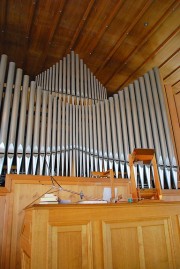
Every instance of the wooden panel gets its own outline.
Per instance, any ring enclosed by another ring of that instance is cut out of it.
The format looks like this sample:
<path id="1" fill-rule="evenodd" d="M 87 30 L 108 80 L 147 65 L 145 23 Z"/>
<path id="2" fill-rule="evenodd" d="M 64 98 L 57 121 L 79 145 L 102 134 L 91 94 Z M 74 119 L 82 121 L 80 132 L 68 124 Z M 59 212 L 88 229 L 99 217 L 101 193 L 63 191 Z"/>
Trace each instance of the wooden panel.
<path id="1" fill-rule="evenodd" d="M 132 267 L 133 264 L 134 268 L 140 269 L 139 259 L 138 240 L 137 231 L 136 227 L 122 227 L 117 224 L 112 226 L 108 227 L 109 229 L 103 228 L 106 229 L 103 233 L 107 233 L 106 243 L 107 245 L 107 249 L 105 253 L 104 251 L 104 256 L 106 267 L 106 269 L 116 268 L 123 269 L 127 269 Z M 129 259 L 127 254 L 130 250 L 131 252 L 131 259 Z"/>
<path id="2" fill-rule="evenodd" d="M 30 257 L 23 251 L 22 250 L 21 262 L 22 260 L 22 265 L 21 269 L 30 269 L 31 267 Z"/>
<path id="3" fill-rule="evenodd" d="M 174 138 L 173 140 L 175 144 L 174 145 L 177 157 L 178 163 L 179 165 L 180 163 L 180 139 L 179 141 L 180 125 L 179 116 L 178 116 L 180 112 L 179 113 L 180 100 L 178 100 L 178 99 L 180 95 L 176 94 L 174 94 L 174 92 L 171 86 L 169 85 L 165 85 L 165 95 L 167 104 L 168 112 L 170 123 L 172 127 L 172 134 Z"/>
<path id="4" fill-rule="evenodd" d="M 128 33 L 133 29 L 137 22 L 142 16 L 146 10 L 147 10 L 151 3 L 151 1 L 138 1 L 135 6 L 134 4 L 132 9 L 131 7 L 130 9 L 129 2 L 125 0 L 119 12 L 110 25 L 101 39 L 92 55 L 88 58 L 88 62 L 92 62 L 93 58 L 95 58 L 94 60 L 97 65 L 95 72 L 99 77 L 99 72 L 103 69 L 106 64 L 111 64 L 111 61 L 115 61 L 114 57 L 112 57 L 122 43 L 126 38 Z M 100 57 L 100 61 L 97 62 L 97 61 Z M 114 30 L 114 29 L 116 29 L 116 35 Z M 128 16 L 126 15 L 128 12 Z M 121 27 L 118 26 L 120 25 Z"/>
<path id="5" fill-rule="evenodd" d="M 104 250 L 105 248 L 104 257 L 105 263 L 108 269 L 115 268 L 124 269 L 135 268 L 160 269 L 158 268 L 166 269 L 171 268 L 175 268 L 173 261 L 174 260 L 173 253 L 174 251 L 172 247 L 173 241 L 170 231 L 171 223 L 166 219 L 157 220 L 149 219 L 145 221 L 139 220 L 136 222 L 133 221 L 129 222 L 115 223 L 110 223 L 106 222 L 103 227 L 104 237 Z M 131 257 L 129 260 L 128 253 L 130 253 Z"/>
<path id="6" fill-rule="evenodd" d="M 106 269 L 112 269 L 116 268 L 123 269 L 153 269 L 178 269 L 180 265 L 180 260 L 179 253 L 180 249 L 179 224 L 180 207 L 178 202 L 174 203 L 152 202 L 139 202 L 141 203 L 98 205 L 36 205 L 26 210 L 26 212 L 32 211 L 32 254 L 31 259 L 32 269 L 49 267 L 54 269 L 58 268 L 62 269 L 70 268 L 77 269 L 81 268 Z M 101 239 L 97 247 L 94 235 Z M 96 266 L 101 263 L 101 267 Z"/>
<path id="7" fill-rule="evenodd" d="M 0 221 L 1 219 L 0 224 L 0 266 L 2 261 L 1 258 L 2 260 L 2 252 L 3 244 L 2 246 L 3 239 L 4 225 L 5 209 L 6 198 L 6 194 L 2 195 L 0 195 Z"/>
<path id="8" fill-rule="evenodd" d="M 179 127 L 180 125 L 180 91 L 178 92 L 174 95 L 174 97 L 177 111 L 178 119 Z"/>
<path id="9" fill-rule="evenodd" d="M 167 77 L 172 71 L 173 70 L 177 69 L 179 65 L 177 61 L 178 57 L 180 57 L 179 50 L 178 48 L 178 50 L 173 53 L 173 54 L 168 57 L 167 58 L 168 54 L 166 57 L 164 56 L 165 61 L 158 67 L 160 67 L 160 71 L 163 78 Z"/>
<path id="10" fill-rule="evenodd" d="M 178 82 L 180 77 L 180 69 L 179 67 L 176 69 L 167 76 L 164 78 L 164 80 L 165 84 L 169 84 L 172 85 Z"/>
<path id="11" fill-rule="evenodd" d="M 173 87 L 174 92 L 175 94 L 180 92 L 180 79 L 178 82 L 172 85 Z"/>
<path id="12" fill-rule="evenodd" d="M 173 246 L 173 242 L 171 236 L 170 232 L 169 234 L 170 222 L 168 226 L 168 224 L 166 220 L 164 220 L 164 223 L 158 222 L 160 223 L 153 221 L 151 225 L 147 224 L 149 225 L 142 227 L 142 236 L 144 245 L 144 249 L 145 263 L 147 269 L 156 268 L 168 269 L 169 268 L 174 268 L 173 259 L 173 251 L 174 251 L 172 247 Z M 158 264 L 159 266 L 158 268 L 157 266 Z"/>
<path id="13" fill-rule="evenodd" d="M 134 79 L 142 75 L 153 67 L 158 65 L 165 59 L 173 52 L 179 48 L 178 43 L 179 38 L 178 29 L 179 24 L 177 23 L 179 15 L 180 17 L 180 12 L 175 13 L 170 9 L 166 19 L 163 23 L 157 26 L 155 24 L 155 29 L 147 30 L 149 34 L 149 38 L 144 38 L 136 47 L 134 46 L 135 50 L 133 54 L 123 55 L 123 58 L 126 63 L 125 66 L 120 66 L 117 70 L 115 74 L 113 74 L 112 78 L 106 82 L 108 87 L 109 85 L 113 85 L 113 87 L 121 87 L 130 83 Z M 121 51 L 125 51 L 125 45 L 129 50 L 131 45 L 135 43 L 129 41 L 127 36 L 127 41 L 123 44 L 123 48 L 121 48 Z M 172 46 L 176 45 L 176 48 L 167 49 L 170 41 Z M 163 18 L 159 19 L 163 21 Z M 150 26 L 148 24 L 147 28 Z M 173 40 L 171 43 L 171 38 Z M 176 37 L 176 39 L 172 38 Z M 163 52 L 160 51 L 163 50 Z"/>
<path id="14" fill-rule="evenodd" d="M 91 224 L 80 224 L 72 223 L 70 227 L 67 222 L 66 226 L 62 225 L 60 226 L 51 226 L 49 233 L 49 238 L 51 238 L 51 247 L 49 250 L 49 256 L 51 257 L 50 266 L 53 268 L 62 269 L 75 268 L 84 269 L 93 268 L 92 259 L 92 248 L 90 239 L 91 233 Z"/>

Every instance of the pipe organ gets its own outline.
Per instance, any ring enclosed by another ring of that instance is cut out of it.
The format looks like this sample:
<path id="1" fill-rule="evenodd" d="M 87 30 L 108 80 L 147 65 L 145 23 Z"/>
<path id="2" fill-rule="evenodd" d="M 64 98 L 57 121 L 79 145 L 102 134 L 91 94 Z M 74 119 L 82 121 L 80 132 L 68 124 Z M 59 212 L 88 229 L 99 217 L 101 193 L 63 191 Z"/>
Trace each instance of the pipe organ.
<path id="1" fill-rule="evenodd" d="M 128 155 L 133 152 L 134 148 L 155 148 L 158 168 L 162 188 L 177 188 L 177 165 L 169 129 L 163 94 L 161 86 L 159 71 L 155 68 L 136 80 L 131 84 L 108 99 L 106 90 L 77 55 L 72 52 L 47 70 L 37 76 L 35 81 L 29 81 L 29 76 L 23 74 L 21 69 L 15 69 L 15 63 L 10 62 L 7 68 L 7 55 L 1 55 L 0 71 L 0 174 L 12 172 L 30 174 L 90 177 L 91 171 L 104 171 L 113 168 L 117 177 L 130 178 L 130 170 L 128 160 Z M 152 183 L 153 173 L 151 166 L 138 163 L 134 165 L 137 185 L 150 188 Z"/>

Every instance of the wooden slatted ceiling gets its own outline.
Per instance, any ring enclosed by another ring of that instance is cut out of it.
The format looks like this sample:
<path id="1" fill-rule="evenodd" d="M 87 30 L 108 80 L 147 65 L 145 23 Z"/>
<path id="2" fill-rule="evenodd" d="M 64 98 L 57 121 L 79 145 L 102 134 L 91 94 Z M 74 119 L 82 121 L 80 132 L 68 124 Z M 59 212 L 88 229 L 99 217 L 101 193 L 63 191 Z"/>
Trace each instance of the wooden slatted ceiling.
<path id="1" fill-rule="evenodd" d="M 142 75 L 154 66 L 158 66 L 164 79 L 165 83 L 169 83 L 178 89 L 180 72 L 179 69 L 179 53 L 180 35 L 179 31 L 180 13 L 179 1 L 175 0 L 140 0 L 136 1 L 130 0 L 108 0 L 104 1 L 100 0 L 49 0 L 37 1 L 28 0 L 24 1 L 16 0 L 0 0 L 0 54 L 4 53 L 8 55 L 9 59 L 17 63 L 17 67 L 21 67 L 25 72 L 33 77 L 39 73 L 47 69 L 65 56 L 73 49 L 80 56 L 95 75 L 106 87 L 110 95 L 127 85 L 136 78 Z"/>

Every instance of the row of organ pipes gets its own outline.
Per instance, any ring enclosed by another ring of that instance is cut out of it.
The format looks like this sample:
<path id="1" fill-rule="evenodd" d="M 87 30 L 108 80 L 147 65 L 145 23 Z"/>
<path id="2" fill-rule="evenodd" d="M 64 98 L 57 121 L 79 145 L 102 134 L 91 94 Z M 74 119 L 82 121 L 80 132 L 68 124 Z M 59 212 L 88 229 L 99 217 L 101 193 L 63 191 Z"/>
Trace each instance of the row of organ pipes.
<path id="1" fill-rule="evenodd" d="M 93 103 L 99 100 L 104 100 L 107 96 L 107 91 L 103 86 L 96 78 L 87 66 L 84 64 L 82 59 L 79 59 L 79 55 L 72 52 L 65 57 L 47 70 L 40 74 L 36 78 L 36 83 L 39 87 L 39 85 L 45 90 L 62 94 L 67 97 L 69 102 L 69 100 L 72 95 L 72 99 L 76 95 L 78 103 L 82 99 L 89 99 Z"/>
<path id="2" fill-rule="evenodd" d="M 7 69 L 7 55 L 1 55 L 0 71 L 0 176 L 4 171 L 11 173 L 14 167 L 17 174 L 23 173 L 28 174 L 87 177 L 91 176 L 91 171 L 105 171 L 109 169 L 114 169 L 116 177 L 130 178 L 130 169 L 128 159 L 129 154 L 133 152 L 134 148 L 150 148 L 155 149 L 160 180 L 162 188 L 177 188 L 177 165 L 169 128 L 161 82 L 158 68 L 154 68 L 125 88 L 107 99 L 106 90 L 74 52 L 48 70 L 37 76 L 35 81 L 29 81 L 29 76 L 23 75 L 23 71 L 19 68 L 15 69 L 15 63 L 10 62 Z M 151 166 L 138 163 L 134 165 L 136 183 L 143 187 L 151 188 L 153 173 Z"/>

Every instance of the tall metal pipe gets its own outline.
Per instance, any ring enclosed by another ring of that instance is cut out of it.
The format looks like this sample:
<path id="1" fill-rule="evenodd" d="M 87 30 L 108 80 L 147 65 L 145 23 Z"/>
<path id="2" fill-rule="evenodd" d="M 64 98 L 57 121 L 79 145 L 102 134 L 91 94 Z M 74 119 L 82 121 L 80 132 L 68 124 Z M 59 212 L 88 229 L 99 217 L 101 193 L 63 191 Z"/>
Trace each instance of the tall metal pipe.
<path id="1" fill-rule="evenodd" d="M 42 105 L 42 110 L 41 123 L 40 144 L 40 169 L 39 174 L 42 175 L 43 173 L 44 161 L 45 157 L 46 145 L 46 120 L 47 106 L 48 92 L 44 91 L 43 90 Z"/>
<path id="2" fill-rule="evenodd" d="M 24 149 L 25 128 L 26 124 L 26 113 L 27 101 L 29 82 L 29 76 L 26 75 L 24 76 L 22 93 L 21 102 L 20 117 L 19 121 L 19 125 L 17 143 L 17 157 L 16 155 L 17 161 L 17 174 L 21 173 L 20 172 L 23 155 Z"/>
<path id="3" fill-rule="evenodd" d="M 16 77 L 15 83 L 13 100 L 11 116 L 10 128 L 9 135 L 7 150 L 7 155 L 8 153 L 7 160 L 7 170 L 9 174 L 10 172 L 14 156 L 15 151 L 16 133 L 18 125 L 17 124 L 18 118 L 18 114 L 20 99 L 20 95 L 22 80 L 22 69 L 17 68 Z"/>
<path id="4" fill-rule="evenodd" d="M 33 144 L 32 153 L 33 151 L 33 175 L 37 174 L 36 173 L 37 162 L 39 158 L 39 146 L 40 128 L 40 119 L 41 101 L 41 95 L 42 91 L 40 90 L 43 89 L 39 86 L 38 85 L 37 92 L 35 112 L 34 127 Z"/>
<path id="5" fill-rule="evenodd" d="M 30 161 L 31 156 L 32 144 L 33 131 L 34 113 L 34 108 L 35 86 L 36 86 L 34 81 L 31 82 L 30 91 L 30 98 L 29 103 L 28 116 L 27 125 L 26 138 L 25 155 L 25 173 L 28 174 Z"/>

